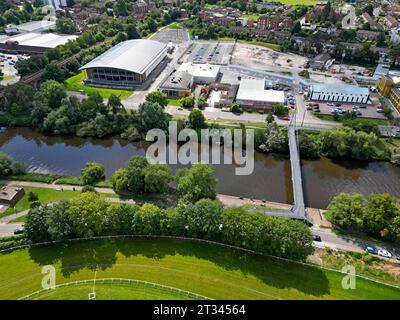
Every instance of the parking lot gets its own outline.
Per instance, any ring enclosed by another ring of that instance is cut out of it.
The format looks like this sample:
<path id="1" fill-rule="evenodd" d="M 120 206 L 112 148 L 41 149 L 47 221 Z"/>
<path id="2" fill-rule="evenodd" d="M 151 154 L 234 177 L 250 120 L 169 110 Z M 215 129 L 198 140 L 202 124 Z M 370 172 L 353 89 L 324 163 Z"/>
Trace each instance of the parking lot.
<path id="1" fill-rule="evenodd" d="M 335 107 L 336 104 L 340 104 L 337 114 L 344 114 L 348 111 L 354 111 L 359 112 L 359 117 L 368 118 L 382 119 L 386 119 L 383 113 L 376 112 L 378 111 L 377 105 L 360 104 L 337 102 L 328 103 L 330 102 L 323 102 L 313 101 L 311 103 L 319 103 L 319 110 L 320 110 L 319 114 L 327 114 L 331 115 L 335 114 L 331 111 L 336 108 Z"/>
<path id="2" fill-rule="evenodd" d="M 150 38 L 153 40 L 158 41 L 163 43 L 167 43 L 171 42 L 174 44 L 178 44 L 183 43 L 189 41 L 189 35 L 186 29 L 163 29 L 154 34 L 154 36 Z"/>
<path id="3" fill-rule="evenodd" d="M 0 54 L 0 69 L 2 70 L 3 74 L 3 79 L 1 82 L 2 85 L 7 85 L 15 83 L 19 80 L 20 77 L 16 74 L 18 73 L 16 69 L 15 68 L 15 64 L 18 60 L 22 59 L 26 59 L 30 57 L 21 55 L 6 54 Z"/>
<path id="4" fill-rule="evenodd" d="M 216 42 L 194 42 L 189 48 L 186 53 L 185 62 L 204 63 L 209 63 L 214 64 L 225 65 L 230 63 L 231 57 L 234 47 L 234 43 Z"/>

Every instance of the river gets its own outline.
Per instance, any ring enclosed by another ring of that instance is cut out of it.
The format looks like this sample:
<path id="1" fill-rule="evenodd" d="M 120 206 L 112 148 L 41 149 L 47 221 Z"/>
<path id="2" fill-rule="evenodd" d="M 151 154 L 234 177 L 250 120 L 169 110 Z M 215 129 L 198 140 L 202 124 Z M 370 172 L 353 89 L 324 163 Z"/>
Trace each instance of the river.
<path id="1" fill-rule="evenodd" d="M 102 139 L 93 139 L 65 136 L 54 136 L 44 135 L 27 128 L 10 128 L 0 133 L 0 151 L 8 154 L 17 160 L 25 163 L 29 171 L 70 175 L 79 175 L 82 167 L 88 162 L 99 162 L 104 164 L 106 168 L 106 175 L 110 176 L 116 169 L 123 167 L 128 159 L 135 155 L 144 155 L 148 144 L 144 142 L 133 143 L 113 137 Z M 341 192 L 357 192 L 367 195 L 371 193 L 387 193 L 400 198 L 400 168 L 389 163 L 376 161 L 366 162 L 322 158 L 315 161 L 302 160 L 302 170 L 306 201 L 307 206 L 318 208 L 325 208 L 333 196 Z M 237 196 L 250 197 L 284 203 L 293 203 L 293 198 L 291 181 L 290 162 L 288 156 L 274 154 L 270 155 L 256 153 L 254 172 L 248 176 L 235 176 L 235 165 L 214 165 L 216 176 L 218 180 L 217 188 L 219 193 Z"/>

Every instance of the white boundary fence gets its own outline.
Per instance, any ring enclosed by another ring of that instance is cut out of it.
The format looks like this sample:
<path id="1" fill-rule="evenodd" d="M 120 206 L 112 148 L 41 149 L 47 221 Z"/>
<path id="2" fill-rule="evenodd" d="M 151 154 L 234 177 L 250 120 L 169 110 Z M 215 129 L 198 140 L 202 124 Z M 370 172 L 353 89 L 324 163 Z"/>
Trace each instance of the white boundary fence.
<path id="1" fill-rule="evenodd" d="M 67 287 L 76 286 L 84 284 L 112 284 L 135 285 L 143 285 L 147 287 L 159 289 L 166 291 L 183 295 L 191 299 L 196 300 L 211 300 L 210 298 L 177 288 L 155 283 L 142 280 L 133 279 L 117 278 L 103 278 L 99 279 L 81 280 L 60 284 L 55 286 L 55 288 L 43 289 L 39 290 L 27 295 L 20 298 L 17 300 L 27 300 L 39 295 L 45 292 L 49 292 L 56 289 Z"/>
<path id="2" fill-rule="evenodd" d="M 114 235 L 112 236 L 98 236 L 90 238 L 78 238 L 62 240 L 28 244 L 22 245 L 0 250 L 0 254 L 15 250 L 33 247 L 70 242 L 93 240 L 118 239 L 131 238 L 169 239 L 176 240 L 181 240 L 197 242 L 210 244 L 237 250 L 258 255 L 275 259 L 286 262 L 293 263 L 300 265 L 318 269 L 325 270 L 342 274 L 347 276 L 347 273 L 342 271 L 317 265 L 285 258 L 269 255 L 251 250 L 235 246 L 213 241 L 195 238 L 174 236 L 156 235 Z M 367 277 L 360 275 L 356 275 L 356 277 L 362 279 L 376 283 L 384 286 L 388 286 L 400 290 L 400 286 L 392 284 L 382 282 L 378 280 Z"/>

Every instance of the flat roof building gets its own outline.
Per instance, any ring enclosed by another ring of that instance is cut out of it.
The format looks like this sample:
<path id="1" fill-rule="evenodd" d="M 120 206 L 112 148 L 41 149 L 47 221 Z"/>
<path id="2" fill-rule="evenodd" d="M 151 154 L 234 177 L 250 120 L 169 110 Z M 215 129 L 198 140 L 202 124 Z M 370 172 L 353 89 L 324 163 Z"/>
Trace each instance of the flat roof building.
<path id="1" fill-rule="evenodd" d="M 3 186 L 0 190 L 0 204 L 4 204 L 9 206 L 13 206 L 17 203 L 19 199 L 21 199 L 24 194 L 24 189 L 19 187 Z"/>
<path id="2" fill-rule="evenodd" d="M 33 32 L 41 32 L 48 31 L 56 28 L 56 21 L 46 20 L 41 20 L 39 21 L 33 21 L 17 25 L 8 25 L 5 29 L 6 34 L 15 34 Z"/>
<path id="3" fill-rule="evenodd" d="M 92 84 L 101 85 L 107 87 L 133 87 L 146 81 L 151 73 L 166 57 L 168 48 L 167 44 L 151 40 L 137 39 L 122 42 L 113 47 L 90 62 L 82 67 L 81 70 L 86 70 L 87 74 L 86 84 Z"/>
<path id="4" fill-rule="evenodd" d="M 273 103 L 279 103 L 284 104 L 285 98 L 284 91 L 274 90 L 266 90 L 266 79 L 242 79 L 240 83 L 236 98 L 236 102 L 240 104 L 242 108 L 248 109 L 267 110 L 271 110 Z"/>
<path id="5" fill-rule="evenodd" d="M 368 103 L 370 93 L 368 88 L 365 88 L 353 85 L 341 84 L 312 84 L 311 89 L 311 95 L 310 93 L 311 100 L 352 103 L 361 103 L 365 104 Z"/>
<path id="6" fill-rule="evenodd" d="M 10 37 L 5 37 L 0 39 L 0 50 L 5 52 L 14 53 L 30 53 L 28 54 L 43 53 L 49 49 L 57 47 L 57 46 L 66 44 L 69 41 L 75 40 L 78 37 L 74 35 L 61 35 L 53 33 L 43 33 L 29 32 Z"/>

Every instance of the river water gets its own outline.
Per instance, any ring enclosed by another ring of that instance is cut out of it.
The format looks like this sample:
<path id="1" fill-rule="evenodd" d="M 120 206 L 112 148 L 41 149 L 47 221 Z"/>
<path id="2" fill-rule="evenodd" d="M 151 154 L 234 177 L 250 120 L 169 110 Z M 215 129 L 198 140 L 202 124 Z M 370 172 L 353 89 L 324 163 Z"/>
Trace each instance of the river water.
<path id="1" fill-rule="evenodd" d="M 67 136 L 48 136 L 26 128 L 10 128 L 0 133 L 0 150 L 25 163 L 29 171 L 70 175 L 79 175 L 82 167 L 88 162 L 99 162 L 104 164 L 106 168 L 106 175 L 110 176 L 116 169 L 123 167 L 128 159 L 135 155 L 144 155 L 148 144 L 144 142 L 133 143 L 113 137 L 102 139 L 91 139 Z M 318 208 L 325 208 L 333 196 L 341 192 L 357 192 L 367 195 L 371 193 L 387 193 L 400 198 L 400 168 L 386 162 L 363 162 L 348 160 L 335 160 L 323 158 L 315 161 L 302 161 L 302 172 L 307 206 Z M 282 155 L 268 155 L 256 152 L 254 173 L 248 176 L 235 176 L 235 165 L 214 165 L 216 176 L 218 180 L 217 188 L 219 193 L 238 196 L 250 197 L 285 203 L 293 203 L 290 164 L 289 157 Z"/>

